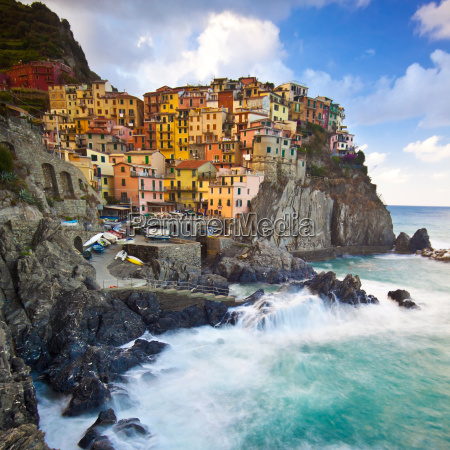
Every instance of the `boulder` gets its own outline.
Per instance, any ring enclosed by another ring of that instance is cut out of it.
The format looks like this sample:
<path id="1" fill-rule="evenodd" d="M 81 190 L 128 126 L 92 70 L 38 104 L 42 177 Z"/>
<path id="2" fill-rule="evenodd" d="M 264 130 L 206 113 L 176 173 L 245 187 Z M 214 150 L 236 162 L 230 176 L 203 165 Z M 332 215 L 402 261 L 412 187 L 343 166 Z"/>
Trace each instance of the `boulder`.
<path id="1" fill-rule="evenodd" d="M 146 426 L 141 424 L 139 418 L 131 418 L 129 419 L 125 419 L 121 420 L 113 427 L 113 431 L 117 434 L 123 434 L 128 438 L 132 438 L 138 435 L 142 436 L 151 434 Z"/>
<path id="2" fill-rule="evenodd" d="M 395 291 L 389 291 L 388 293 L 388 297 L 395 301 L 399 304 L 399 306 L 409 309 L 420 309 L 420 308 L 416 303 L 411 300 L 411 296 L 409 292 L 405 290 L 398 289 Z"/>
<path id="3" fill-rule="evenodd" d="M 68 406 L 62 415 L 67 416 L 77 416 L 83 414 L 83 413 L 92 411 L 98 408 L 107 401 L 111 399 L 109 388 L 96 377 L 92 377 L 90 378 L 83 378 L 75 389 Z"/>
<path id="4" fill-rule="evenodd" d="M 413 236 L 412 237 L 409 244 L 410 250 L 413 253 L 419 250 L 428 249 L 432 249 L 431 244 L 430 242 L 428 233 L 426 228 L 422 228 L 422 229 L 417 230 Z"/>
<path id="5" fill-rule="evenodd" d="M 350 273 L 345 277 L 343 281 L 338 280 L 335 273 L 331 271 L 327 273 L 323 272 L 317 275 L 312 279 L 301 283 L 301 286 L 307 286 L 311 292 L 330 302 L 338 301 L 339 302 L 356 306 L 360 304 L 377 304 L 379 303 L 378 299 L 371 295 L 368 295 L 365 291 L 361 289 L 361 282 L 357 274 L 354 278 Z M 299 283 L 293 285 L 299 287 Z"/>
<path id="6" fill-rule="evenodd" d="M 99 436 L 94 442 L 90 448 L 90 450 L 116 450 L 107 436 Z"/>
<path id="7" fill-rule="evenodd" d="M 259 289 L 252 294 L 244 299 L 243 300 L 245 306 L 253 304 L 260 299 L 265 295 L 265 293 L 264 289 Z"/>
<path id="8" fill-rule="evenodd" d="M 116 423 L 117 423 L 117 419 L 113 409 L 111 407 L 110 409 L 104 410 L 100 412 L 96 421 L 93 425 L 94 426 L 103 426 L 112 425 Z"/>
<path id="9" fill-rule="evenodd" d="M 78 446 L 83 449 L 89 449 L 95 440 L 99 438 L 102 434 L 95 428 L 90 427 L 86 432 L 82 439 L 78 442 Z"/>
<path id="10" fill-rule="evenodd" d="M 397 237 L 395 242 L 394 247 L 395 252 L 400 253 L 411 253 L 410 248 L 410 236 L 403 232 L 401 232 Z"/>

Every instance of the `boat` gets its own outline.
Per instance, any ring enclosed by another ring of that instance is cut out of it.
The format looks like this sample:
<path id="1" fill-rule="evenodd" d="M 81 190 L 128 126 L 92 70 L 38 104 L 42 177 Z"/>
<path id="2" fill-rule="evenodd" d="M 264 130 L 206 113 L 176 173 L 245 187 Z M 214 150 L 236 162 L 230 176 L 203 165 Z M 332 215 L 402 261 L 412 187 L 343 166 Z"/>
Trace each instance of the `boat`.
<path id="1" fill-rule="evenodd" d="M 78 220 L 70 220 L 68 221 L 61 221 L 61 225 L 66 226 L 77 226 L 78 222 Z"/>
<path id="2" fill-rule="evenodd" d="M 118 239 L 116 243 L 120 245 L 133 244 L 135 243 L 135 240 L 131 238 L 127 239 L 123 238 L 124 239 Z"/>
<path id="3" fill-rule="evenodd" d="M 92 258 L 92 254 L 90 250 L 85 250 L 82 252 L 82 256 L 87 260 L 93 259 Z"/>
<path id="4" fill-rule="evenodd" d="M 127 255 L 127 253 L 123 250 L 119 252 L 118 252 L 114 259 L 117 260 L 117 259 L 121 259 L 123 261 L 126 259 Z"/>
<path id="5" fill-rule="evenodd" d="M 100 253 L 104 251 L 104 246 L 99 243 L 94 243 L 93 245 L 92 243 L 92 248 L 95 252 Z"/>
<path id="6" fill-rule="evenodd" d="M 84 245 L 84 247 L 86 247 L 90 246 L 98 241 L 99 238 L 101 238 L 103 233 L 98 233 L 100 234 L 97 234 L 87 241 Z"/>
<path id="7" fill-rule="evenodd" d="M 101 238 L 96 242 L 102 245 L 104 247 L 109 246 L 111 243 L 107 240 L 103 238 Z"/>
<path id="8" fill-rule="evenodd" d="M 147 231 L 146 237 L 151 239 L 158 240 L 169 240 L 170 238 L 170 233 L 169 231 L 165 229 L 153 228 L 148 228 Z"/>
<path id="9" fill-rule="evenodd" d="M 142 262 L 139 258 L 132 256 L 128 256 L 127 255 L 126 260 L 134 264 L 139 265 L 144 265 L 143 260 Z"/>
<path id="10" fill-rule="evenodd" d="M 103 238 L 107 240 L 112 243 L 115 243 L 117 240 L 117 236 L 111 233 L 107 232 L 103 233 Z"/>

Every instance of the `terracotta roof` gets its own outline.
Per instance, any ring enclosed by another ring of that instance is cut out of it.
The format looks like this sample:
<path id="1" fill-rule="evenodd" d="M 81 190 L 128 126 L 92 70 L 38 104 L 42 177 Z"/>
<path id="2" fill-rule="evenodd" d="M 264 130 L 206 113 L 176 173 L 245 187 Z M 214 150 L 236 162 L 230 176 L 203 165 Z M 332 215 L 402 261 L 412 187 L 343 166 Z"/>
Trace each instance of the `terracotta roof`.
<path id="1" fill-rule="evenodd" d="M 183 161 L 174 168 L 178 169 L 196 169 L 209 162 L 210 161 L 200 160 L 185 160 L 187 161 Z"/>

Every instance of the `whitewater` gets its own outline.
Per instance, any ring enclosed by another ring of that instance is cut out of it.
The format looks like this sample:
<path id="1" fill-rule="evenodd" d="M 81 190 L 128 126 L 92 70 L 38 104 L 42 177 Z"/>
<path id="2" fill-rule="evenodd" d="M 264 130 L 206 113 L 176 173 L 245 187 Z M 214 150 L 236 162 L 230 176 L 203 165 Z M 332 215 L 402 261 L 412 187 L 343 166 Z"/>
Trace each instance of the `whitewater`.
<path id="1" fill-rule="evenodd" d="M 126 373 L 124 381 L 116 384 L 112 405 L 118 419 L 136 417 L 151 430 L 152 436 L 128 438 L 120 437 L 109 431 L 105 432 L 116 449 L 378 449 L 390 448 L 445 449 L 450 445 L 450 265 L 418 256 L 388 254 L 365 257 L 347 257 L 313 265 L 316 270 L 334 270 L 341 279 L 348 273 L 361 276 L 364 290 L 380 299 L 380 305 L 364 305 L 357 308 L 339 304 L 327 305 L 307 291 L 289 295 L 270 293 L 254 305 L 237 308 L 242 314 L 237 325 L 216 328 L 208 327 L 172 332 L 156 337 L 146 334 L 143 339 L 158 339 L 171 345 L 154 363 L 135 368 Z M 96 420 L 96 414 L 73 418 L 61 417 L 70 397 L 53 394 L 43 383 L 37 382 L 40 423 L 50 447 L 74 450 L 86 430 Z M 387 298 L 387 291 L 398 288 L 407 289 L 421 310 L 405 310 Z M 450 208 L 438 211 L 440 228 L 434 221 L 440 243 L 450 247 Z M 419 228 L 422 215 L 396 211 L 392 211 L 395 232 L 411 230 L 398 229 L 398 224 Z M 233 285 L 235 294 L 245 296 L 262 286 Z"/>

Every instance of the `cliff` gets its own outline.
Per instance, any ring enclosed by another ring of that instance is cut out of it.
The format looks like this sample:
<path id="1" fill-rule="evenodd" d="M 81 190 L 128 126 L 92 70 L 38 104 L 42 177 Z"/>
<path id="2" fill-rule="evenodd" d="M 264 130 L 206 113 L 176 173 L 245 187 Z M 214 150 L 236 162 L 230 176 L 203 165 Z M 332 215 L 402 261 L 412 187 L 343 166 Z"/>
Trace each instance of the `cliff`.
<path id="1" fill-rule="evenodd" d="M 330 158 L 325 142 L 318 150 L 309 152 L 307 162 L 309 175 L 305 180 L 281 179 L 273 183 L 263 183 L 257 196 L 252 203 L 252 210 L 259 218 L 268 218 L 273 221 L 284 219 L 292 220 L 291 229 L 283 233 L 274 233 L 269 240 L 280 247 L 295 251 L 313 251 L 339 247 L 361 246 L 370 247 L 379 246 L 392 247 L 395 240 L 392 222 L 389 211 L 377 195 L 376 187 L 365 173 L 366 169 L 363 165 L 346 165 Z M 313 176 L 317 173 L 323 176 Z M 310 221 L 301 221 L 306 218 Z"/>
<path id="2" fill-rule="evenodd" d="M 9 68 L 20 61 L 25 62 L 44 59 L 60 59 L 73 68 L 75 77 L 79 82 L 90 82 L 100 77 L 91 71 L 82 48 L 74 38 L 69 22 L 65 19 L 61 19 L 45 5 L 39 2 L 26 5 L 14 0 L 0 0 L 0 70 Z"/>

